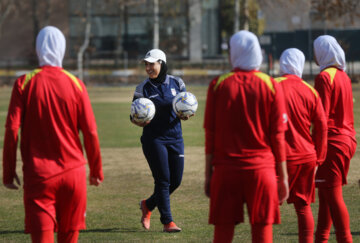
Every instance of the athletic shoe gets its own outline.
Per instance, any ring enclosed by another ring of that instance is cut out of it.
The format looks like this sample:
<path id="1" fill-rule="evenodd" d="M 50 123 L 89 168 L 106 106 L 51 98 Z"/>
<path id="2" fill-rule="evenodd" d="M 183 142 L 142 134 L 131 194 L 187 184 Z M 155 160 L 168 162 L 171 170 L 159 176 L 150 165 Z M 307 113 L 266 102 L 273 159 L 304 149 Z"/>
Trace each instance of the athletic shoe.
<path id="1" fill-rule="evenodd" d="M 141 222 L 143 227 L 147 230 L 151 229 L 150 228 L 150 220 L 151 214 L 152 212 L 148 209 L 146 205 L 146 201 L 145 200 L 141 200 L 143 201 L 140 201 L 140 209 L 142 212 Z"/>
<path id="2" fill-rule="evenodd" d="M 179 228 L 173 221 L 169 223 L 164 225 L 163 233 L 164 232 L 172 233 L 179 232 L 181 231 L 181 228 Z"/>

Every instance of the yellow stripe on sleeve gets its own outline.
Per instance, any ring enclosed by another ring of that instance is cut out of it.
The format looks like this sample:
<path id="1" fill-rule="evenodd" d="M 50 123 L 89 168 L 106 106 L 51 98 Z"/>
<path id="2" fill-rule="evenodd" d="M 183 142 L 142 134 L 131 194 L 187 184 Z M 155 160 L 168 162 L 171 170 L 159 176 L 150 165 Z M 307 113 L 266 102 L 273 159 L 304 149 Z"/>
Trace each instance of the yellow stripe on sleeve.
<path id="1" fill-rule="evenodd" d="M 286 77 L 278 77 L 273 79 L 275 80 L 275 81 L 279 83 L 280 83 L 288 78 Z"/>
<path id="2" fill-rule="evenodd" d="M 275 90 L 271 81 L 271 80 L 270 76 L 264 73 L 260 72 L 255 72 L 254 74 L 258 77 L 263 81 L 264 81 L 269 88 L 273 94 L 275 94 Z"/>
<path id="3" fill-rule="evenodd" d="M 329 74 L 330 78 L 330 83 L 332 86 L 334 78 L 337 71 L 337 69 L 333 67 L 331 67 L 324 70 L 324 72 L 327 72 Z"/>
<path id="4" fill-rule="evenodd" d="M 24 82 L 21 87 L 21 90 L 24 90 L 25 87 L 34 76 L 39 73 L 42 69 L 36 69 L 31 72 L 27 74 L 26 74 Z"/>
<path id="5" fill-rule="evenodd" d="M 67 71 L 63 69 L 62 68 L 62 72 L 66 74 L 75 84 L 79 89 L 81 92 L 83 91 L 82 87 L 79 82 L 78 80 L 74 75 Z"/>
<path id="6" fill-rule="evenodd" d="M 306 82 L 307 81 L 302 80 L 303 83 L 309 88 L 310 88 L 310 89 L 314 94 L 317 99 L 318 97 L 318 93 L 317 92 L 311 85 Z"/>
<path id="7" fill-rule="evenodd" d="M 231 73 L 227 73 L 220 76 L 217 81 L 216 85 L 215 85 L 213 90 L 215 91 L 221 83 L 222 82 L 226 79 L 234 74 L 234 72 L 229 72 Z"/>

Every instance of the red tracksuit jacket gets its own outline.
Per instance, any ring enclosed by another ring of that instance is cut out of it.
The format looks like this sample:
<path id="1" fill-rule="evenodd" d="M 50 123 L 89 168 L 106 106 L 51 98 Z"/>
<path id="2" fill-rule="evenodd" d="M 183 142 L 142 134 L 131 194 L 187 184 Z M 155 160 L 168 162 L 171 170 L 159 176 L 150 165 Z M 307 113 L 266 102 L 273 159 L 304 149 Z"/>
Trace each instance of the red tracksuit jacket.
<path id="1" fill-rule="evenodd" d="M 21 152 L 23 163 L 24 187 L 34 184 L 86 164 L 78 131 L 82 131 L 85 147 L 90 168 L 90 175 L 103 179 L 101 156 L 95 120 L 86 88 L 81 81 L 60 67 L 44 66 L 18 78 L 14 84 L 7 117 L 3 154 L 3 184 L 12 183 L 15 174 L 16 162 L 16 154 L 18 138 L 18 129 L 21 128 Z"/>
<path id="2" fill-rule="evenodd" d="M 287 120 L 283 95 L 282 90 L 278 84 L 269 76 L 261 72 L 255 70 L 251 71 L 243 71 L 236 69 L 232 72 L 221 76 L 213 80 L 209 85 L 206 104 L 204 127 L 206 131 L 205 152 L 208 154 L 213 154 L 213 165 L 224 164 L 240 167 L 244 169 L 254 169 L 275 167 L 275 162 L 281 162 L 286 160 L 284 135 Z"/>
<path id="3" fill-rule="evenodd" d="M 328 143 L 343 151 L 344 151 L 344 146 L 348 146 L 347 141 L 351 141 L 356 143 L 355 135 L 353 109 L 353 99 L 351 81 L 347 74 L 343 71 L 335 67 L 328 67 L 320 72 L 315 79 L 315 88 L 318 92 L 321 98 L 327 120 L 328 128 Z M 347 156 L 351 158 L 348 154 Z"/>
<path id="4" fill-rule="evenodd" d="M 323 108 L 322 103 L 317 91 L 299 77 L 295 75 L 285 75 L 281 77 L 274 79 L 279 82 L 283 89 L 284 93 L 287 114 L 289 119 L 288 124 L 288 129 L 285 134 L 287 145 L 286 147 L 287 163 L 294 165 L 317 161 L 318 166 L 325 160 L 327 148 L 327 122 Z"/>

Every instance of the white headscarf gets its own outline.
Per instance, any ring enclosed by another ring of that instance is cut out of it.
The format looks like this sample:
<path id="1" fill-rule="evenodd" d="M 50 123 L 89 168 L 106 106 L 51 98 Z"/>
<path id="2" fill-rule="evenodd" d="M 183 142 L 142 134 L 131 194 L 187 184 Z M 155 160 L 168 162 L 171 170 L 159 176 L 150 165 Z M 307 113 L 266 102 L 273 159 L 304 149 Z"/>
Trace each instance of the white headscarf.
<path id="1" fill-rule="evenodd" d="M 46 65 L 62 67 L 62 61 L 64 57 L 65 52 L 66 44 L 65 38 L 61 31 L 57 28 L 52 26 L 47 26 L 42 29 L 37 36 L 36 41 L 36 50 L 39 61 L 39 66 L 43 66 Z"/>
<path id="2" fill-rule="evenodd" d="M 335 38 L 331 36 L 327 35 L 323 35 L 314 40 L 314 51 L 316 59 L 320 67 L 320 71 L 330 66 L 334 66 L 339 68 L 345 71 L 346 67 L 345 54 L 343 50 Z"/>
<path id="3" fill-rule="evenodd" d="M 280 60 L 280 75 L 289 74 L 293 74 L 301 78 L 302 77 L 303 69 L 304 69 L 305 57 L 303 53 L 299 49 L 295 48 L 289 48 L 284 51 L 281 55 Z"/>
<path id="4" fill-rule="evenodd" d="M 231 37 L 230 42 L 230 53 L 231 63 L 233 68 L 239 68 L 242 70 L 258 70 L 262 62 L 262 54 L 259 42 L 257 37 L 253 33 L 243 30 L 236 33 Z"/>

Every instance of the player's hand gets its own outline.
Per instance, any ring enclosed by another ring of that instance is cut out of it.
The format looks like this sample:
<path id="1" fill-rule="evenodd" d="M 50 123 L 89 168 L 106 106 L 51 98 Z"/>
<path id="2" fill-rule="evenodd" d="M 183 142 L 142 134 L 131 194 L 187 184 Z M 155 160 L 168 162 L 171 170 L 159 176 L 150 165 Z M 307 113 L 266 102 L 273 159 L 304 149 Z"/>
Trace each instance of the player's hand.
<path id="1" fill-rule="evenodd" d="M 178 115 L 178 117 L 182 120 L 186 121 L 187 120 L 191 117 L 195 115 L 196 114 L 191 114 L 193 115 Z"/>
<path id="2" fill-rule="evenodd" d="M 91 175 L 90 180 L 90 185 L 99 186 L 101 184 L 101 180 L 99 178 L 95 177 L 92 177 Z"/>
<path id="3" fill-rule="evenodd" d="M 204 191 L 206 196 L 210 198 L 211 186 L 211 182 L 213 170 L 212 162 L 213 158 L 213 154 L 206 154 L 205 157 L 205 176 Z"/>
<path id="4" fill-rule="evenodd" d="M 209 198 L 210 198 L 211 186 L 212 171 L 212 167 L 211 166 L 211 171 L 208 172 L 210 173 L 205 173 L 205 178 L 204 189 L 205 195 Z"/>
<path id="5" fill-rule="evenodd" d="M 142 127 L 144 127 L 150 123 L 150 121 L 140 122 L 134 121 L 136 120 L 131 119 L 131 122 L 136 125 Z"/>
<path id="6" fill-rule="evenodd" d="M 314 175 L 316 175 L 318 168 L 318 166 L 316 166 L 314 171 Z"/>
<path id="7" fill-rule="evenodd" d="M 205 195 L 210 198 L 210 188 L 211 182 L 210 184 L 211 180 L 209 179 L 205 179 L 204 188 Z"/>
<path id="8" fill-rule="evenodd" d="M 284 201 L 288 199 L 289 195 L 289 189 L 288 180 L 286 179 L 280 179 L 282 180 L 278 180 L 278 192 L 279 204 L 281 205 Z"/>
<path id="9" fill-rule="evenodd" d="M 18 186 L 22 185 L 21 184 L 18 176 L 15 172 L 15 174 L 14 178 L 17 184 L 19 185 L 17 186 L 14 182 L 10 184 L 4 184 L 5 187 L 9 189 L 16 190 L 19 188 Z"/>

